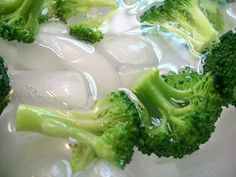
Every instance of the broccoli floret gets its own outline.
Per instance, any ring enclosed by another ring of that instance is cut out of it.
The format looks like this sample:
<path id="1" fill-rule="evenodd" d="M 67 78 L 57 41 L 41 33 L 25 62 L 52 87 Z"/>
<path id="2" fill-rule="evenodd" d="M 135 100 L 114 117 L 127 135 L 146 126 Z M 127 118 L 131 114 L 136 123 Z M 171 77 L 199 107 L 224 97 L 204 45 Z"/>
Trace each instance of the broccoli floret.
<path id="1" fill-rule="evenodd" d="M 110 18 L 113 14 L 115 9 L 117 8 L 117 4 L 115 0 L 94 0 L 96 1 L 90 0 L 58 0 L 57 5 L 57 17 L 62 21 L 67 22 L 68 19 L 73 16 L 80 14 L 81 18 L 81 20 L 79 24 L 72 24 L 70 27 L 70 35 L 75 38 L 81 40 L 87 41 L 91 43 L 95 43 L 101 41 L 104 37 L 103 33 L 99 30 L 100 25 L 105 21 Z M 89 11 L 93 8 L 97 8 L 100 7 L 107 7 L 111 9 L 106 13 L 102 15 L 98 13 L 89 14 Z"/>
<path id="2" fill-rule="evenodd" d="M 1 114 L 5 107 L 6 107 L 10 100 L 10 97 L 12 93 L 12 87 L 10 78 L 7 72 L 7 66 L 3 59 L 3 58 L 0 57 L 0 99 L 1 97 L 0 106 L 0 114 Z"/>
<path id="3" fill-rule="evenodd" d="M 215 77 L 215 84 L 216 88 L 222 96 L 222 97 L 225 101 L 224 105 L 226 106 L 229 104 L 236 106 L 236 35 L 235 31 L 231 30 L 224 34 L 220 37 L 219 42 L 215 43 L 209 48 L 203 52 L 203 59 L 204 63 L 203 68 L 204 68 L 204 72 L 211 72 Z"/>
<path id="4" fill-rule="evenodd" d="M 141 128 L 141 133 L 138 145 L 139 150 L 149 155 L 153 153 L 160 157 L 169 157 L 180 158 L 187 154 L 190 154 L 199 149 L 199 145 L 205 143 L 210 137 L 215 128 L 214 125 L 222 110 L 222 100 L 218 93 L 214 87 L 213 77 L 209 74 L 201 75 L 189 68 L 185 68 L 177 74 L 172 72 L 169 73 L 164 76 L 160 76 L 158 69 L 152 69 L 145 73 L 134 85 L 132 90 L 148 111 L 149 117 L 145 119 L 142 119 Z"/>
<path id="5" fill-rule="evenodd" d="M 125 91 L 117 91 L 111 93 L 102 99 L 98 100 L 91 111 L 80 112 L 76 110 L 59 110 L 45 107 L 41 107 L 26 105 L 19 105 L 17 112 L 16 129 L 23 131 L 32 131 L 51 136 L 67 138 L 72 138 L 84 144 L 87 144 L 93 147 L 97 157 L 105 159 L 123 168 L 131 160 L 133 152 L 133 148 L 138 137 L 140 120 L 139 119 L 139 113 L 134 102 L 130 98 Z"/>
<path id="6" fill-rule="evenodd" d="M 91 27 L 90 25 L 84 24 L 75 24 L 70 26 L 70 35 L 76 38 L 77 39 L 86 41 L 92 43 L 92 44 L 98 42 L 102 40 L 104 36 L 102 32 L 99 29 Z"/>
<path id="7" fill-rule="evenodd" d="M 205 48 L 213 41 L 217 39 L 218 33 L 201 10 L 197 0 L 165 0 L 161 6 L 154 6 L 145 12 L 140 18 L 142 22 L 147 22 L 151 24 L 158 24 L 167 31 L 172 32 L 178 35 L 187 41 L 191 45 L 192 45 L 194 50 L 198 52 L 202 51 Z"/>
<path id="8" fill-rule="evenodd" d="M 13 12 L 5 15 L 0 13 L 0 37 L 7 40 L 11 41 L 12 40 L 16 40 L 20 42 L 31 43 L 35 40 L 35 36 L 38 31 L 38 18 L 40 15 L 40 11 L 44 2 L 43 0 L 38 1 L 32 0 L 26 0 L 22 2 L 22 3 L 19 7 L 16 3 L 17 9 Z M 8 5 L 6 2 L 6 6 Z"/>
<path id="9" fill-rule="evenodd" d="M 117 5 L 115 0 L 58 0 L 57 5 L 57 17 L 60 18 L 61 21 L 65 21 L 65 23 L 68 19 L 69 18 L 78 14 L 82 14 L 82 15 L 86 13 L 91 9 L 97 7 L 109 7 L 116 8 Z"/>

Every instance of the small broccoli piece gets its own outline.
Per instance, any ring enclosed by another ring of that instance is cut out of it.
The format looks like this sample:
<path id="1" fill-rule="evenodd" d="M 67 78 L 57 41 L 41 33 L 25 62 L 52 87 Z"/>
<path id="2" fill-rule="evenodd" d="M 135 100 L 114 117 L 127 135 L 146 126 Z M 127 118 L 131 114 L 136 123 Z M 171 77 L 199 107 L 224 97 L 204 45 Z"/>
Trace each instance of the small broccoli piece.
<path id="1" fill-rule="evenodd" d="M 70 35 L 75 38 L 81 40 L 87 41 L 91 43 L 95 43 L 101 41 L 104 37 L 103 33 L 99 30 L 99 28 L 103 22 L 110 18 L 113 14 L 115 9 L 117 8 L 117 4 L 115 0 L 62 0 L 58 0 L 57 5 L 57 17 L 62 21 L 67 22 L 67 20 L 71 17 L 79 14 L 80 16 L 80 23 L 78 24 L 72 24 L 70 27 Z M 94 8 L 98 8 L 101 7 L 106 7 L 111 9 L 106 13 L 102 15 L 98 13 L 89 14 L 90 10 Z"/>
<path id="2" fill-rule="evenodd" d="M 81 144 L 81 143 L 79 144 L 70 144 L 70 148 L 72 152 L 72 155 L 70 163 L 72 171 L 74 172 L 83 170 L 84 169 L 96 158 L 96 153 L 91 145 L 85 144 Z"/>
<path id="3" fill-rule="evenodd" d="M 218 43 L 213 44 L 212 47 L 209 48 L 203 52 L 203 59 L 204 63 L 203 68 L 204 68 L 204 72 L 211 72 L 215 77 L 215 82 L 216 88 L 222 96 L 222 97 L 225 101 L 224 105 L 226 106 L 229 104 L 236 106 L 236 35 L 235 31 L 231 30 L 221 36 Z"/>
<path id="4" fill-rule="evenodd" d="M 10 78 L 7 72 L 7 68 L 6 64 L 3 59 L 3 58 L 0 57 L 0 99 L 1 97 L 0 106 L 0 114 L 1 114 L 5 107 L 6 107 L 10 100 L 10 97 L 12 93 L 12 87 Z"/>
<path id="5" fill-rule="evenodd" d="M 140 151 L 149 155 L 153 153 L 160 157 L 169 157 L 180 158 L 187 154 L 190 154 L 199 149 L 199 145 L 205 143 L 210 137 L 215 128 L 214 125 L 222 110 L 222 100 L 218 93 L 214 87 L 213 77 L 209 74 L 201 75 L 189 68 L 185 68 L 177 74 L 172 72 L 168 73 L 164 76 L 160 76 L 158 69 L 152 69 L 145 73 L 134 85 L 132 90 L 148 111 L 149 117 L 145 119 L 142 119 L 141 128 L 141 135 L 137 145 Z"/>
<path id="6" fill-rule="evenodd" d="M 38 18 L 40 14 L 40 11 L 44 2 L 43 0 L 38 1 L 32 0 L 25 0 L 19 7 L 15 4 L 17 6 L 17 10 L 9 14 L 5 15 L 1 13 L 0 14 L 1 15 L 0 22 L 0 37 L 7 40 L 11 41 L 12 40 L 16 40 L 20 42 L 31 43 L 35 40 L 35 36 L 38 31 Z M 7 3 L 6 6 L 8 5 Z"/>
<path id="7" fill-rule="evenodd" d="M 223 31 L 225 26 L 223 16 L 221 12 L 220 11 L 220 7 L 226 4 L 224 0 L 201 0 L 200 3 L 200 5 L 205 13 L 206 13 L 207 17 L 211 23 L 212 23 L 214 28 L 219 32 Z"/>
<path id="8" fill-rule="evenodd" d="M 198 52 L 202 51 L 205 48 L 213 41 L 217 39 L 218 33 L 201 10 L 197 0 L 167 0 L 160 6 L 154 6 L 145 12 L 140 18 L 142 22 L 147 22 L 151 24 L 157 24 L 166 30 L 174 33 L 185 39 L 188 43 L 192 45 L 194 50 Z"/>
<path id="9" fill-rule="evenodd" d="M 58 0 L 57 5 L 57 17 L 59 17 L 61 21 L 65 21 L 65 23 L 68 19 L 69 18 L 78 14 L 83 14 L 87 13 L 90 9 L 97 7 L 109 7 L 116 8 L 117 5 L 115 0 Z"/>
<path id="10" fill-rule="evenodd" d="M 86 41 L 92 43 L 92 44 L 98 42 L 102 40 L 104 36 L 102 32 L 99 29 L 91 27 L 90 25 L 84 24 L 75 24 L 70 26 L 70 35 L 76 38 L 77 39 Z"/>
<path id="11" fill-rule="evenodd" d="M 140 120 L 139 119 L 139 113 L 136 108 L 136 104 L 131 100 L 125 91 L 117 91 L 109 94 L 104 98 L 97 101 L 91 111 L 80 112 L 75 110 L 59 110 L 45 107 L 41 107 L 26 105 L 19 105 L 17 112 L 16 129 L 23 131 L 31 131 L 40 133 L 46 135 L 58 137 L 68 138 L 70 137 L 84 144 L 87 144 L 93 147 L 97 157 L 105 159 L 123 168 L 131 160 L 133 152 L 133 148 L 138 137 Z"/>

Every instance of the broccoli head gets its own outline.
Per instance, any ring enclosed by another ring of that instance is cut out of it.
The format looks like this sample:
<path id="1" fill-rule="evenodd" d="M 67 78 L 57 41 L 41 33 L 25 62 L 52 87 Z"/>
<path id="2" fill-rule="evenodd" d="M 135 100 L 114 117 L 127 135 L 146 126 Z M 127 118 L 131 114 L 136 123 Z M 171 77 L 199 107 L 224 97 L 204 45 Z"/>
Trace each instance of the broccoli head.
<path id="1" fill-rule="evenodd" d="M 42 6 L 44 2 L 43 0 L 38 1 L 32 0 L 24 0 L 20 5 L 17 3 L 9 2 L 4 5 L 6 6 L 10 6 L 10 4 L 13 4 L 12 7 L 14 11 L 10 13 L 2 13 L 0 12 L 1 17 L 0 20 L 0 37 L 7 40 L 11 41 L 12 40 L 16 40 L 20 42 L 28 43 L 32 43 L 35 39 L 35 36 L 38 31 L 38 17 L 40 16 L 40 12 L 42 8 Z"/>
<path id="2" fill-rule="evenodd" d="M 176 73 L 171 72 L 161 77 L 157 69 L 152 69 L 146 72 L 134 85 L 132 90 L 148 111 L 149 116 L 142 120 L 140 138 L 138 142 L 138 147 L 140 151 L 149 155 L 153 153 L 160 157 L 169 157 L 180 158 L 187 154 L 190 154 L 199 149 L 199 145 L 205 143 L 210 137 L 215 128 L 215 123 L 222 110 L 222 100 L 218 93 L 214 87 L 213 77 L 210 74 L 202 75 L 187 67 L 176 74 Z"/>
<path id="3" fill-rule="evenodd" d="M 198 0 L 165 0 L 161 6 L 154 6 L 147 10 L 140 18 L 142 22 L 147 22 L 150 24 L 157 24 L 164 29 L 168 31 L 176 34 L 184 39 L 191 45 L 192 45 L 194 50 L 198 52 L 201 51 L 209 45 L 213 41 L 217 39 L 218 33 L 208 19 L 201 9 L 199 5 Z"/>
<path id="4" fill-rule="evenodd" d="M 221 36 L 218 42 L 213 44 L 212 46 L 203 52 L 203 59 L 204 63 L 203 68 L 204 68 L 204 72 L 210 72 L 215 78 L 215 84 L 216 88 L 222 96 L 222 97 L 225 101 L 224 105 L 226 106 L 229 104 L 236 106 L 236 32 L 231 30 Z"/>
<path id="5" fill-rule="evenodd" d="M 10 100 L 10 97 L 12 93 L 12 87 L 10 78 L 7 72 L 7 68 L 6 64 L 3 59 L 3 58 L 0 57 L 0 95 L 1 99 L 0 106 L 0 114 L 1 114 L 5 107 L 6 107 Z"/>
<path id="6" fill-rule="evenodd" d="M 133 102 L 125 91 L 117 91 L 109 94 L 105 97 L 95 102 L 93 109 L 89 111 L 80 112 L 76 110 L 60 110 L 44 107 L 25 105 L 19 105 L 17 112 L 16 129 L 23 131 L 31 131 L 41 133 L 45 135 L 67 138 L 72 138 L 81 143 L 89 145 L 94 149 L 97 157 L 105 159 L 123 168 L 131 160 L 133 152 L 133 148 L 137 140 L 139 132 L 139 126 L 140 122 L 138 109 L 136 107 L 136 103 Z"/>
<path id="7" fill-rule="evenodd" d="M 75 24 L 70 26 L 70 35 L 76 38 L 77 39 L 86 41 L 92 43 L 92 44 L 98 42 L 102 40 L 104 36 L 102 32 L 99 29 L 91 27 L 90 25 L 84 24 Z"/>

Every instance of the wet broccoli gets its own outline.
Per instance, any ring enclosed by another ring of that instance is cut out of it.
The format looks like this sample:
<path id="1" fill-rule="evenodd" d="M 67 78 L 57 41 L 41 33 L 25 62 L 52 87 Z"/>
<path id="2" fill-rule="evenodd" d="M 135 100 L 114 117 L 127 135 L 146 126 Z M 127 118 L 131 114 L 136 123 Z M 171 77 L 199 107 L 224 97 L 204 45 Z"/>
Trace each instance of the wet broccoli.
<path id="1" fill-rule="evenodd" d="M 83 40 L 89 42 L 93 44 L 102 40 L 104 37 L 103 33 L 98 29 L 96 28 L 91 27 L 90 25 L 84 24 L 75 24 L 70 26 L 70 35 L 76 38 L 76 39 Z"/>
<path id="2" fill-rule="evenodd" d="M 169 157 L 180 158 L 187 154 L 190 154 L 199 149 L 199 146 L 207 141 L 210 137 L 215 128 L 215 123 L 222 110 L 222 101 L 220 96 L 215 89 L 213 76 L 209 74 L 203 75 L 196 72 L 191 69 L 186 67 L 186 68 L 177 73 L 170 72 L 163 76 L 162 77 L 157 69 L 152 69 L 145 73 L 134 85 L 132 89 L 135 94 L 146 108 L 148 112 L 149 116 L 142 120 L 141 127 L 141 134 L 137 145 L 140 151 L 149 155 L 153 153 L 160 157 Z"/>
<path id="3" fill-rule="evenodd" d="M 73 24 L 69 26 L 70 28 L 70 35 L 75 38 L 77 39 L 86 41 L 92 43 L 92 44 L 98 42 L 102 40 L 104 36 L 102 32 L 98 29 L 104 21 L 110 18 L 111 14 L 113 14 L 114 9 L 116 9 L 117 5 L 116 1 L 112 0 L 94 0 L 96 1 L 90 0 L 58 0 L 57 5 L 57 17 L 62 21 L 67 22 L 67 20 L 71 17 L 79 14 L 79 15 L 84 18 L 81 18 L 81 22 L 78 24 Z M 105 15 L 100 15 L 96 14 L 88 15 L 90 10 L 93 8 L 97 8 L 99 7 L 103 7 L 111 8 L 111 10 Z"/>
<path id="4" fill-rule="evenodd" d="M 207 17 L 212 24 L 213 26 L 218 32 L 222 32 L 224 29 L 225 25 L 223 15 L 221 12 L 221 7 L 225 5 L 225 1 L 223 0 L 200 0 L 200 5 L 203 11 L 207 16 Z"/>
<path id="5" fill-rule="evenodd" d="M 10 97 L 12 93 L 12 87 L 10 78 L 7 71 L 7 66 L 3 59 L 3 58 L 0 57 L 0 99 L 1 97 L 0 106 L 0 115 L 4 109 L 8 104 L 10 100 Z"/>
<path id="6" fill-rule="evenodd" d="M 116 8 L 117 6 L 116 1 L 112 0 L 57 0 L 57 17 L 60 18 L 61 21 L 65 21 L 65 22 L 71 17 L 80 14 L 84 15 L 86 13 L 91 9 L 97 7 L 111 7 Z"/>
<path id="7" fill-rule="evenodd" d="M 150 24 L 158 24 L 164 29 L 168 31 L 176 34 L 186 40 L 190 44 L 192 45 L 194 50 L 198 52 L 202 51 L 204 49 L 211 44 L 211 42 L 217 39 L 218 33 L 211 23 L 207 17 L 200 8 L 198 0 L 165 0 L 161 6 L 154 6 L 147 10 L 140 18 L 142 22 L 147 22 Z"/>
<path id="8" fill-rule="evenodd" d="M 13 12 L 19 8 L 21 4 L 22 4 L 24 0 L 13 0 L 15 1 L 9 0 L 1 0 L 0 5 L 0 14 L 4 15 L 9 14 Z"/>
<path id="9" fill-rule="evenodd" d="M 72 153 L 70 162 L 71 168 L 73 172 L 79 171 L 85 169 L 89 164 L 93 162 L 93 160 L 97 158 L 96 153 L 94 149 L 91 145 L 79 143 L 80 144 L 70 144 L 71 153 Z"/>
<path id="10" fill-rule="evenodd" d="M 136 104 L 131 100 L 125 91 L 117 91 L 109 94 L 105 97 L 97 101 L 91 111 L 80 112 L 76 110 L 60 110 L 44 107 L 25 105 L 19 105 L 17 112 L 16 129 L 19 131 L 31 131 L 40 133 L 46 135 L 67 138 L 72 138 L 81 143 L 86 144 L 91 146 L 95 152 L 97 157 L 105 159 L 121 167 L 123 167 L 130 162 L 133 153 L 133 149 L 138 137 L 140 120 L 139 119 L 139 113 L 136 108 Z M 72 158 L 72 163 L 75 168 L 80 168 L 80 164 L 78 167 L 73 163 L 76 162 L 76 158 Z M 82 149 L 74 149 L 73 153 L 76 154 Z"/>
<path id="11" fill-rule="evenodd" d="M 39 21 L 39 23 L 43 23 L 46 22 L 55 17 L 56 19 L 57 8 L 56 10 L 57 1 L 59 0 L 45 0 L 42 6 L 42 8 L 40 12 L 40 15 L 38 19 Z"/>
<path id="12" fill-rule="evenodd" d="M 36 33 L 37 35 L 39 25 L 38 18 L 39 18 L 41 9 L 44 2 L 43 0 L 38 1 L 32 0 L 28 0 L 22 1 L 18 0 L 12 2 L 12 1 L 4 3 L 0 3 L 1 8 L 0 13 L 1 18 L 0 19 L 0 37 L 9 41 L 16 40 L 20 42 L 28 43 L 32 43 L 35 39 Z M 9 11 L 6 10 L 9 9 Z"/>
<path id="13" fill-rule="evenodd" d="M 221 36 L 218 42 L 213 44 L 212 47 L 209 48 L 203 52 L 203 58 L 204 64 L 203 69 L 204 67 L 204 72 L 206 73 L 210 72 L 215 78 L 215 84 L 216 88 L 221 95 L 224 100 L 224 105 L 226 106 L 229 104 L 236 106 L 236 32 L 232 30 L 231 30 Z"/>

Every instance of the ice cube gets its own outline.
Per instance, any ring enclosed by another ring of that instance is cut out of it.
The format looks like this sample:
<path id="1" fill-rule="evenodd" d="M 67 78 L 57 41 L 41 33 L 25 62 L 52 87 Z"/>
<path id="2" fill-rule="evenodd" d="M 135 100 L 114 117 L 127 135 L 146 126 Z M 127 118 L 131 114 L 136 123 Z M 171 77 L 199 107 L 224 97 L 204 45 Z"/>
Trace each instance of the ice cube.
<path id="1" fill-rule="evenodd" d="M 128 34 L 124 34 L 104 39 L 98 47 L 105 52 L 104 53 L 104 54 L 116 62 L 124 64 L 129 65 L 140 67 L 141 66 L 145 67 L 155 65 L 157 65 L 158 61 L 158 52 L 154 50 L 152 46 L 149 42 L 145 40 L 145 38 L 140 35 L 133 33 L 126 33 Z"/>
<path id="2" fill-rule="evenodd" d="M 20 72 L 16 72 L 12 74 L 13 82 L 13 87 L 14 91 L 13 96 L 17 101 L 17 103 L 34 104 L 47 106 L 51 106 L 65 108 L 84 108 L 89 105 L 89 103 L 93 101 L 96 97 L 96 87 L 92 80 L 82 73 L 69 71 L 56 71 L 52 72 L 32 71 L 22 71 Z"/>

